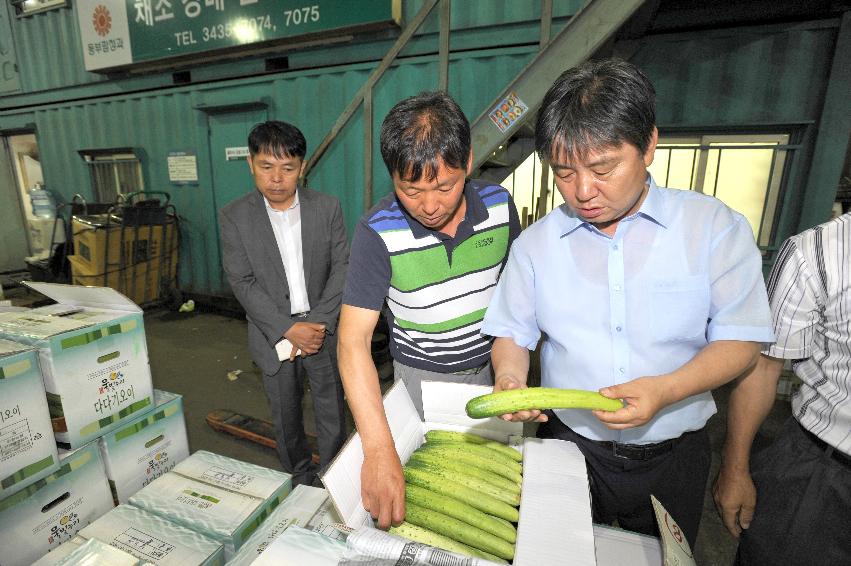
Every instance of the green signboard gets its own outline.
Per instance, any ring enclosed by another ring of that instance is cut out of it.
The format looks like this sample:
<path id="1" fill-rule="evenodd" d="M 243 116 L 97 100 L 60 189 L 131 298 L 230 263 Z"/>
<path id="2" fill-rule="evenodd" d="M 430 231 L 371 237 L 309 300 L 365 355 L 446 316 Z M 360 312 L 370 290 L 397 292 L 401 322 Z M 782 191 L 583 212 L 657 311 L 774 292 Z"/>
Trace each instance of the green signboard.
<path id="1" fill-rule="evenodd" d="M 304 36 L 333 36 L 346 32 L 399 24 L 401 14 L 400 0 L 78 0 L 76 4 L 86 70 L 103 70 L 174 57 L 278 43 Z"/>

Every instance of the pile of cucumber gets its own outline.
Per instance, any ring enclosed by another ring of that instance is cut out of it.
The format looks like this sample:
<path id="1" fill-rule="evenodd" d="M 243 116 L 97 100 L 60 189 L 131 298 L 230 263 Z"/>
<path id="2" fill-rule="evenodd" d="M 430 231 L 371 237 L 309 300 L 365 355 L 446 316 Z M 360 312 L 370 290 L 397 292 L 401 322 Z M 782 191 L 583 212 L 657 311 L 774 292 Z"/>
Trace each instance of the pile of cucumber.
<path id="1" fill-rule="evenodd" d="M 406 483 L 406 518 L 400 526 L 391 528 L 390 532 L 412 540 L 462 554 L 479 557 L 500 563 L 513 559 L 517 532 L 514 524 L 518 522 L 522 474 L 522 454 L 508 446 L 473 434 L 433 430 L 426 433 L 426 443 L 413 453 L 404 468 Z"/>

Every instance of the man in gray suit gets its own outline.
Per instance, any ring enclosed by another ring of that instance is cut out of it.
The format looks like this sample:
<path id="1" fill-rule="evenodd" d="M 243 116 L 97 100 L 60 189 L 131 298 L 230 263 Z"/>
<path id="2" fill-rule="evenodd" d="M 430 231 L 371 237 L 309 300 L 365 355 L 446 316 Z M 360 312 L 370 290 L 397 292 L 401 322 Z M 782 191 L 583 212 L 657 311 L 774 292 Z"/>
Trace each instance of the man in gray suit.
<path id="1" fill-rule="evenodd" d="M 318 483 L 317 474 L 325 468 L 341 447 L 347 435 L 342 387 L 336 359 L 336 331 L 348 259 L 347 240 L 340 203 L 336 198 L 299 186 L 305 163 L 306 141 L 300 130 L 284 122 L 270 121 L 255 126 L 250 133 L 248 164 L 257 189 L 224 207 L 219 216 L 223 251 L 223 266 L 232 290 L 247 313 L 249 350 L 256 364 L 261 368 L 277 437 L 277 450 L 284 470 L 293 475 L 293 485 Z M 304 371 L 309 379 L 316 419 L 320 467 L 313 464 L 304 429 L 302 407 Z"/>

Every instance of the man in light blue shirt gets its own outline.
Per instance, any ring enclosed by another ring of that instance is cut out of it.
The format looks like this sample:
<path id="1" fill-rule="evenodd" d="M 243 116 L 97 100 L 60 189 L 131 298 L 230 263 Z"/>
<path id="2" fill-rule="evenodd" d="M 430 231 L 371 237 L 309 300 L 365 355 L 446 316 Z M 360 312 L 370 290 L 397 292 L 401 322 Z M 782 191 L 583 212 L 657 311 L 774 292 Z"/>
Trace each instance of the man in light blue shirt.
<path id="1" fill-rule="evenodd" d="M 523 232 L 515 243 L 484 322 L 483 333 L 497 337 L 492 353 L 496 391 L 526 386 L 530 352 L 541 340 L 542 386 L 595 390 L 607 397 L 623 399 L 625 407 L 615 412 L 560 410 L 553 412 L 523 411 L 502 417 L 508 420 L 541 421 L 539 435 L 575 441 L 586 457 L 591 484 L 594 520 L 649 534 L 657 533 L 649 495 L 655 495 L 681 527 L 692 548 L 697 535 L 711 455 L 704 424 L 716 411 L 710 391 L 738 376 L 755 362 L 761 343 L 774 341 L 760 257 L 746 219 L 719 201 L 699 193 L 658 188 L 646 169 L 652 162 L 658 135 L 655 125 L 655 93 L 648 79 L 635 66 L 619 60 L 590 62 L 566 71 L 549 90 L 537 117 L 536 146 L 539 156 L 552 167 L 556 185 L 566 203 Z"/>

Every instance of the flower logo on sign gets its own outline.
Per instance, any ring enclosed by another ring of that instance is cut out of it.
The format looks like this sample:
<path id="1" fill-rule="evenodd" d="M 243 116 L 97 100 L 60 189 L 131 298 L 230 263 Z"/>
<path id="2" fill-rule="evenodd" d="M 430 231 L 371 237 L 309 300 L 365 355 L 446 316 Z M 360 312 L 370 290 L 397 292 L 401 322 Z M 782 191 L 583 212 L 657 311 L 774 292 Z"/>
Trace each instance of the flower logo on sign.
<path id="1" fill-rule="evenodd" d="M 101 36 L 106 36 L 109 32 L 111 28 L 111 16 L 109 11 L 104 5 L 99 5 L 94 9 L 92 21 L 95 31 Z"/>

